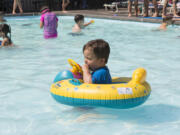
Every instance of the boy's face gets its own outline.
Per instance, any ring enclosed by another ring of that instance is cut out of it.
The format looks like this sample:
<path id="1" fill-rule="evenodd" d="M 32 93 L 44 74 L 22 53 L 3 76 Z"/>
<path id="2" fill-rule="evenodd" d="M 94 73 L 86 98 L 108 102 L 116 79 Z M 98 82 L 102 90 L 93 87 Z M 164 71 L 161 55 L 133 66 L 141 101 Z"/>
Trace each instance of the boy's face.
<path id="1" fill-rule="evenodd" d="M 79 26 L 83 26 L 84 24 L 84 20 L 80 20 L 78 23 Z"/>
<path id="2" fill-rule="evenodd" d="M 164 22 L 168 25 L 171 25 L 173 21 L 172 19 L 169 19 Z"/>
<path id="3" fill-rule="evenodd" d="M 0 37 L 3 37 L 3 33 L 0 29 Z"/>
<path id="4" fill-rule="evenodd" d="M 93 52 L 94 51 L 90 48 L 86 48 L 84 51 L 84 60 L 85 64 L 87 64 L 90 70 L 95 71 L 93 70 L 97 69 L 101 67 L 104 67 L 105 65 L 105 59 L 104 58 L 100 58 L 98 59 Z"/>

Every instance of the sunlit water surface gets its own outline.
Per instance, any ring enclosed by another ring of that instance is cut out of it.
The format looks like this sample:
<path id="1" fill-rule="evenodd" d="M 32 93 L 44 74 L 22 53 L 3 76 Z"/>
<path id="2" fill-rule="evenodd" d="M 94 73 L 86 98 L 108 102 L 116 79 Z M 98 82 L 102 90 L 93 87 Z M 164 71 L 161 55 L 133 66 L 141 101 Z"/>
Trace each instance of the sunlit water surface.
<path id="1" fill-rule="evenodd" d="M 43 40 L 43 30 L 39 29 L 39 21 L 40 17 L 12 17 L 6 18 L 12 29 L 12 37 L 15 47 L 5 48 L 0 48 L 0 135 L 96 135 L 100 134 L 105 135 L 178 135 L 180 131 L 180 88 L 179 84 L 180 80 L 180 46 L 180 27 L 176 26 L 170 26 L 167 31 L 155 31 L 159 24 L 144 23 L 99 19 L 94 19 L 95 23 L 84 29 L 82 35 L 76 36 L 71 36 L 71 30 L 74 23 L 73 17 L 63 17 L 59 16 L 58 39 Z M 67 59 L 72 58 L 80 64 L 83 64 L 82 47 L 87 41 L 98 38 L 102 38 L 109 42 L 111 48 L 111 52 L 108 64 L 112 76 L 131 76 L 134 69 L 140 67 L 144 67 L 148 73 L 147 80 L 150 84 L 152 88 L 152 92 L 150 97 L 143 105 L 131 109 L 123 110 L 104 108 L 84 109 L 80 109 L 58 103 L 50 96 L 50 87 L 54 78 L 59 71 L 70 68 Z M 93 18 L 85 18 L 86 23 Z"/>

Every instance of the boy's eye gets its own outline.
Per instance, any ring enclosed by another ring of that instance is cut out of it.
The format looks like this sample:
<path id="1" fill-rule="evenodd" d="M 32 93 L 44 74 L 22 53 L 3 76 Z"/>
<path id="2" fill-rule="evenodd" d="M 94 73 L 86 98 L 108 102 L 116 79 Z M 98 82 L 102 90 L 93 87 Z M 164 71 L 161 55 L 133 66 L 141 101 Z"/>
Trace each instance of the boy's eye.
<path id="1" fill-rule="evenodd" d="M 85 58 L 88 60 L 93 60 L 90 58 Z"/>

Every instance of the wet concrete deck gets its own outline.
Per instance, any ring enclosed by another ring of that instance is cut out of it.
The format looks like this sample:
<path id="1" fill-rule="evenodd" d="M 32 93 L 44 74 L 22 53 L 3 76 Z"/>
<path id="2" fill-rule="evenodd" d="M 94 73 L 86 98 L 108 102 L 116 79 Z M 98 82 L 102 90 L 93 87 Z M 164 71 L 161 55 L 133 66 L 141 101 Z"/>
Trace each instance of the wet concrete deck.
<path id="1" fill-rule="evenodd" d="M 82 14 L 87 17 L 91 17 L 100 18 L 110 19 L 126 21 L 131 21 L 144 22 L 157 23 L 161 23 L 162 21 L 161 19 L 153 18 L 154 17 L 145 18 L 141 16 L 137 17 L 133 16 L 132 17 L 128 17 L 128 13 L 127 8 L 121 8 L 120 10 L 119 8 L 119 12 L 109 11 L 110 10 L 106 11 L 104 9 L 90 10 L 70 10 L 66 13 L 64 13 L 61 11 L 52 11 L 54 12 L 58 15 L 63 16 L 73 16 L 77 14 Z M 22 16 L 26 15 L 24 16 L 35 15 L 40 15 L 40 13 L 34 12 L 31 13 L 17 14 L 14 16 Z M 176 21 L 175 24 L 180 25 L 180 21 Z M 4 15 L 7 16 L 13 16 L 15 15 L 9 14 Z"/>

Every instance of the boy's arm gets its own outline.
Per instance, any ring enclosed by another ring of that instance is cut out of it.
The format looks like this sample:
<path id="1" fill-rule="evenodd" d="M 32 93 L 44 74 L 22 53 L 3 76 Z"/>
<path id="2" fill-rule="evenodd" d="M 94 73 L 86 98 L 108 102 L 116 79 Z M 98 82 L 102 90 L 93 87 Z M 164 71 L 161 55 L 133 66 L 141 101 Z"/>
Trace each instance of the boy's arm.
<path id="1" fill-rule="evenodd" d="M 41 20 L 40 23 L 40 28 L 43 28 L 44 24 Z"/>
<path id="2" fill-rule="evenodd" d="M 56 28 L 58 28 L 58 18 L 56 16 Z"/>
<path id="3" fill-rule="evenodd" d="M 157 30 L 166 30 L 167 28 L 167 26 L 162 24 L 161 24 Z"/>
<path id="4" fill-rule="evenodd" d="M 8 44 L 8 38 L 4 38 L 6 39 L 3 39 L 1 46 L 6 46 L 4 45 Z"/>
<path id="5" fill-rule="evenodd" d="M 56 28 L 58 28 L 58 22 L 56 22 Z"/>
<path id="6" fill-rule="evenodd" d="M 82 66 L 83 74 L 83 79 L 84 83 L 87 83 L 92 84 L 92 77 L 90 73 L 90 71 L 88 65 L 87 66 L 86 64 Z"/>
<path id="7" fill-rule="evenodd" d="M 44 24 L 44 17 L 45 16 L 41 15 L 40 22 L 40 28 L 43 28 Z"/>
<path id="8" fill-rule="evenodd" d="M 84 24 L 85 27 L 95 22 L 93 21 L 95 20 L 91 20 L 90 22 Z"/>

